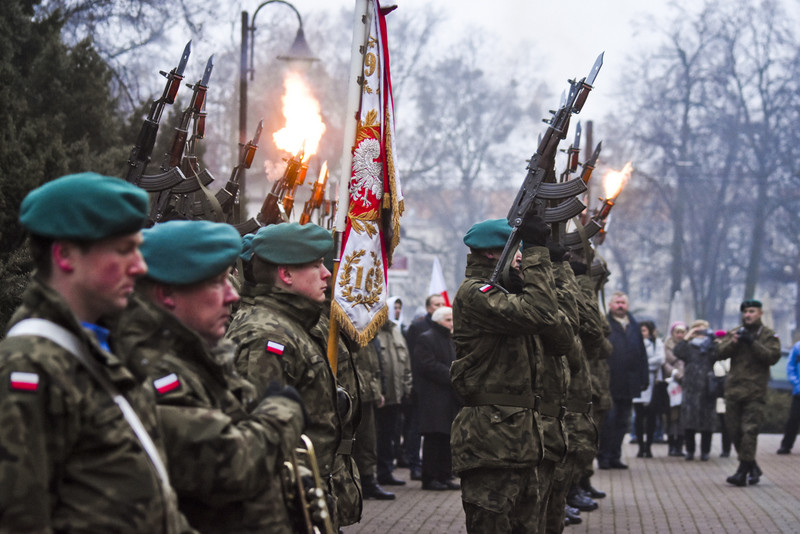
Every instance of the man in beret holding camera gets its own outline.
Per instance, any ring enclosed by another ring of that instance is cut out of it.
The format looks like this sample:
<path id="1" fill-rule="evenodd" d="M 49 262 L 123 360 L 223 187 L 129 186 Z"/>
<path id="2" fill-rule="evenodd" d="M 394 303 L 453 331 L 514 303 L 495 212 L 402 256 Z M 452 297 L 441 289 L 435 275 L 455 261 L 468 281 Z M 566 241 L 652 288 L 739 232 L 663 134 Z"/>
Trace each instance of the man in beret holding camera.
<path id="1" fill-rule="evenodd" d="M 242 291 L 242 300 L 225 337 L 237 344 L 235 362 L 238 370 L 263 394 L 272 380 L 296 388 L 303 400 L 308 412 L 307 434 L 313 443 L 320 472 L 327 485 L 323 490 L 336 501 L 333 479 L 340 475 L 335 469 L 335 459 L 342 437 L 342 420 L 339 414 L 350 411 L 351 399 L 337 394 L 337 384 L 327 358 L 326 347 L 320 346 L 311 333 L 318 321 L 326 298 L 327 284 L 331 274 L 324 265 L 323 258 L 334 247 L 331 233 L 314 224 L 283 223 L 260 228 L 252 241 L 251 273 L 254 283 L 246 285 Z M 331 512 L 336 528 L 338 516 L 334 506 Z"/>
<path id="2" fill-rule="evenodd" d="M 560 327 L 553 274 L 548 249 L 544 246 L 551 229 L 539 217 L 533 216 L 524 221 L 519 230 L 522 241 L 521 291 L 515 294 L 488 282 L 512 230 L 505 219 L 488 220 L 472 225 L 463 241 L 471 249 L 467 259 L 466 278 L 460 287 L 453 302 L 455 346 L 457 358 L 450 369 L 451 383 L 464 404 L 452 425 L 451 442 L 453 469 L 461 478 L 463 506 L 465 510 L 467 533 L 537 532 L 539 522 L 536 516 L 538 493 L 536 468 L 542 458 L 541 430 L 533 388 L 541 346 L 536 334 Z"/>
<path id="3" fill-rule="evenodd" d="M 233 367 L 233 345 L 221 342 L 229 320 L 231 307 L 240 298 L 230 282 L 230 274 L 243 246 L 238 230 L 227 224 L 204 221 L 170 221 L 143 231 L 142 253 L 149 268 L 147 275 L 137 282 L 136 292 L 114 331 L 118 346 L 133 366 L 141 366 L 155 390 L 172 481 L 178 495 L 181 510 L 196 529 L 205 532 L 269 532 L 289 534 L 294 530 L 283 497 L 280 473 L 284 460 L 290 458 L 304 425 L 302 401 L 295 390 L 275 385 L 258 397 L 253 386 L 236 373 Z"/>
<path id="4" fill-rule="evenodd" d="M 723 360 L 730 358 L 730 370 L 726 378 L 724 398 L 726 405 L 725 422 L 738 455 L 740 463 L 736 473 L 726 479 L 728 483 L 737 486 L 756 485 L 762 473 L 755 460 L 759 427 L 764 417 L 765 402 L 770 374 L 769 368 L 780 360 L 780 342 L 774 331 L 762 323 L 762 303 L 757 300 L 744 300 L 741 305 L 742 324 L 728 332 L 720 342 L 717 359 Z"/>
<path id="5" fill-rule="evenodd" d="M 108 316 L 125 309 L 137 278 L 148 270 L 139 251 L 148 210 L 147 192 L 120 179 L 87 172 L 61 177 L 30 192 L 21 203 L 20 221 L 29 234 L 35 273 L 10 324 L 11 328 L 0 345 L 0 481 L 0 532 L 63 532 L 172 533 L 190 530 L 178 510 L 176 497 L 167 476 L 153 392 L 141 386 L 141 381 L 111 349 L 114 340 L 105 326 Z"/>

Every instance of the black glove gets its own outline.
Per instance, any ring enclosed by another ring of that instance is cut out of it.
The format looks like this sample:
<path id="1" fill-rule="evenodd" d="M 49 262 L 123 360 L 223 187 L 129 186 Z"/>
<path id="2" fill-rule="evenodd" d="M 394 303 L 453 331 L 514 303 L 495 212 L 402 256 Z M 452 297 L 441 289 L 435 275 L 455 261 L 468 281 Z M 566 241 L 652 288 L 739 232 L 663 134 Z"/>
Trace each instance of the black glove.
<path id="1" fill-rule="evenodd" d="M 747 345 L 752 345 L 754 339 L 752 335 L 746 328 L 742 327 L 737 331 L 738 337 L 738 341 Z"/>
<path id="2" fill-rule="evenodd" d="M 286 398 L 295 402 L 300 406 L 302 411 L 304 422 L 303 428 L 307 428 L 309 421 L 309 416 L 303 401 L 298 391 L 293 386 L 281 386 L 279 382 L 275 381 L 271 381 L 266 388 L 264 398 L 276 396 Z"/>
<path id="3" fill-rule="evenodd" d="M 575 276 L 579 276 L 587 274 L 588 269 L 586 264 L 581 262 L 575 261 L 570 261 L 569 263 L 575 275 Z"/>
<path id="4" fill-rule="evenodd" d="M 351 402 L 350 397 L 346 391 L 341 387 L 337 387 L 337 408 L 339 415 L 342 420 L 346 419 L 351 407 Z"/>
<path id="5" fill-rule="evenodd" d="M 563 261 L 569 257 L 569 250 L 560 243 L 550 241 L 546 244 L 550 255 L 550 260 L 554 263 Z"/>
<path id="6" fill-rule="evenodd" d="M 551 232 L 549 225 L 540 217 L 536 215 L 527 215 L 520 225 L 518 232 L 522 240 L 523 248 L 530 246 L 546 246 L 547 238 Z"/>

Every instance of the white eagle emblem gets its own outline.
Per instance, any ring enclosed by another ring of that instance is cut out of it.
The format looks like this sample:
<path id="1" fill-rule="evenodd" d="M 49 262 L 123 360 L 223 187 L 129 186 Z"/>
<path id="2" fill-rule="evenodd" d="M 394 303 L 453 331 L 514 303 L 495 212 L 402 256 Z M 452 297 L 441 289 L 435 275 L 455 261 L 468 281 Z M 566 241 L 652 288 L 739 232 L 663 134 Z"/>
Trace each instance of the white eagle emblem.
<path id="1" fill-rule="evenodd" d="M 375 139 L 369 138 L 362 141 L 354 152 L 352 167 L 353 173 L 351 180 L 351 191 L 352 199 L 361 203 L 364 207 L 369 207 L 368 193 L 371 192 L 377 199 L 381 199 L 383 195 L 383 182 L 381 178 L 382 165 L 374 160 L 380 157 L 380 142 Z"/>

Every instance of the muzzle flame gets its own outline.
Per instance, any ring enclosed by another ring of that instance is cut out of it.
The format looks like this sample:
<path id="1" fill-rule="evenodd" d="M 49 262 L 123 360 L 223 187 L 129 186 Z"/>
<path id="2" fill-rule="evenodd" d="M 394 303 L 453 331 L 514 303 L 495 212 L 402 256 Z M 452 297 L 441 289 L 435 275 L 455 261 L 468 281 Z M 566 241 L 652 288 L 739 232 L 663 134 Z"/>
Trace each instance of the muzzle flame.
<path id="1" fill-rule="evenodd" d="M 290 72 L 286 77 L 284 84 L 285 91 L 282 100 L 285 125 L 282 129 L 273 134 L 273 138 L 277 147 L 294 155 L 303 147 L 304 153 L 303 161 L 307 161 L 317 150 L 322 136 L 326 129 L 325 125 L 322 120 L 319 102 L 312 94 L 308 85 L 298 73 Z"/>
<path id="2" fill-rule="evenodd" d="M 612 170 L 607 172 L 603 178 L 603 186 L 606 199 L 616 199 L 631 177 L 633 171 L 632 162 L 628 161 L 620 172 Z"/>

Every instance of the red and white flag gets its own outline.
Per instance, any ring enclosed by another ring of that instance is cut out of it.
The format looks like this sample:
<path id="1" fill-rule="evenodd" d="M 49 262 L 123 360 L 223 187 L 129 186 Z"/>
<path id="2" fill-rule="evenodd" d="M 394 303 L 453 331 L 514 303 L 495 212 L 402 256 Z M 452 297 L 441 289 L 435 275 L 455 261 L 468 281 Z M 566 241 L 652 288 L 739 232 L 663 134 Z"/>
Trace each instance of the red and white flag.
<path id="1" fill-rule="evenodd" d="M 352 149 L 352 159 L 347 204 L 340 202 L 339 209 L 347 209 L 346 225 L 342 237 L 342 249 L 333 295 L 332 313 L 343 329 L 361 345 L 365 345 L 387 319 L 387 270 L 391 262 L 392 253 L 399 241 L 399 220 L 403 210 L 402 192 L 394 168 L 394 118 L 387 43 L 385 16 L 392 9 L 382 10 L 378 0 L 369 0 L 365 5 L 367 9 L 368 38 L 364 42 L 362 64 L 362 83 L 360 87 L 360 103 Z"/>
<path id="2" fill-rule="evenodd" d="M 442 268 L 438 257 L 435 257 L 433 263 L 431 278 L 429 286 L 428 295 L 440 294 L 443 298 L 446 306 L 450 307 L 451 305 L 447 291 Z"/>

